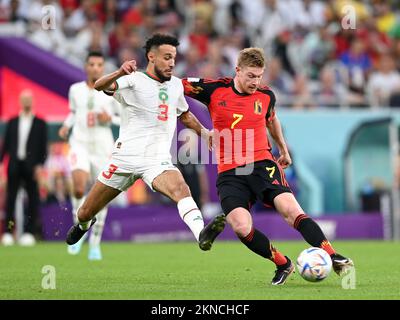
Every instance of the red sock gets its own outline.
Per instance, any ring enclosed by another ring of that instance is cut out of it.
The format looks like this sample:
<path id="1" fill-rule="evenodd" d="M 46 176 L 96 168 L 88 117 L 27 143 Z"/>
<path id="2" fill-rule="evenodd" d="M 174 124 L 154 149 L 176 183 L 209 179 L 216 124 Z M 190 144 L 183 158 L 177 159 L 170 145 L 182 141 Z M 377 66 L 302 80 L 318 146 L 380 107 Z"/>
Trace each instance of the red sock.
<path id="1" fill-rule="evenodd" d="M 328 240 L 324 240 L 321 244 L 320 248 L 321 247 L 324 250 L 330 255 L 335 254 L 335 251 L 332 246 Z"/>
<path id="2" fill-rule="evenodd" d="M 287 263 L 287 258 L 274 247 L 271 245 L 270 247 L 272 255 L 271 261 L 273 261 L 277 266 L 284 265 Z"/>

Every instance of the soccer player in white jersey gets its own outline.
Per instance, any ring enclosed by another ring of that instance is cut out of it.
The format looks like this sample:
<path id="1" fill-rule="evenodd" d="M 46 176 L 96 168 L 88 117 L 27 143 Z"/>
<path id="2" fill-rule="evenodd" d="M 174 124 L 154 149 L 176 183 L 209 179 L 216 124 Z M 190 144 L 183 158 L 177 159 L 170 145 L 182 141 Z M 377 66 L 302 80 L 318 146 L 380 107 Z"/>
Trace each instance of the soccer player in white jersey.
<path id="1" fill-rule="evenodd" d="M 72 173 L 73 189 L 72 201 L 74 222 L 77 222 L 77 211 L 85 199 L 86 190 L 89 181 L 94 182 L 96 178 L 110 158 L 114 144 L 111 123 L 119 124 L 118 103 L 111 97 L 94 89 L 94 83 L 103 75 L 104 67 L 104 58 L 101 52 L 90 52 L 87 57 L 85 68 L 87 77 L 86 81 L 76 83 L 71 86 L 69 92 L 69 102 L 70 112 L 59 132 L 60 138 L 67 139 L 69 131 L 72 130 L 69 140 L 70 147 L 69 158 Z M 98 213 L 98 220 L 91 233 L 89 240 L 89 252 L 88 259 L 93 260 L 101 260 L 102 256 L 100 248 L 100 243 L 107 212 L 107 206 Z M 83 237 L 80 241 L 73 245 L 68 246 L 68 252 L 73 255 L 78 254 L 86 237 Z"/>
<path id="2" fill-rule="evenodd" d="M 153 191 L 157 191 L 167 196 L 176 203 L 181 217 L 193 233 L 202 250 L 209 250 L 216 236 L 223 230 L 226 219 L 222 216 L 215 217 L 205 228 L 201 213 L 191 195 L 190 190 L 179 170 L 172 164 L 171 159 L 170 149 L 178 117 L 185 126 L 194 130 L 200 136 L 202 132 L 206 139 L 210 138 L 208 131 L 188 109 L 188 105 L 184 97 L 182 81 L 172 75 L 179 42 L 175 37 L 162 34 L 156 34 L 146 41 L 145 47 L 148 64 L 145 72 L 136 71 L 136 64 L 134 60 L 125 62 L 117 71 L 102 77 L 95 82 L 95 88 L 113 95 L 115 99 L 121 103 L 121 121 L 119 137 L 115 144 L 109 164 L 101 173 L 78 212 L 78 222 L 68 232 L 66 241 L 69 245 L 76 243 L 96 221 L 95 215 L 106 205 L 120 193 L 128 189 L 140 177 Z"/>

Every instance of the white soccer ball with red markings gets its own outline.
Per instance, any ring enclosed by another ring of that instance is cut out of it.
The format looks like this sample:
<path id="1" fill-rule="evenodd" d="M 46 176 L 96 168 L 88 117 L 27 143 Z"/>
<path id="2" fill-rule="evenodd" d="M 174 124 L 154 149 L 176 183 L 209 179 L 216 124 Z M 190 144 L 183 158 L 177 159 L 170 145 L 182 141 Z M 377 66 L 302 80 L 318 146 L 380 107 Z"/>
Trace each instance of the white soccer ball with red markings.
<path id="1" fill-rule="evenodd" d="M 298 257 L 296 262 L 298 271 L 303 278 L 308 281 L 313 282 L 317 282 L 322 280 L 326 278 L 330 274 L 332 267 L 332 262 L 331 258 L 328 253 L 324 250 L 320 248 L 315 247 L 311 247 L 302 251 Z"/>

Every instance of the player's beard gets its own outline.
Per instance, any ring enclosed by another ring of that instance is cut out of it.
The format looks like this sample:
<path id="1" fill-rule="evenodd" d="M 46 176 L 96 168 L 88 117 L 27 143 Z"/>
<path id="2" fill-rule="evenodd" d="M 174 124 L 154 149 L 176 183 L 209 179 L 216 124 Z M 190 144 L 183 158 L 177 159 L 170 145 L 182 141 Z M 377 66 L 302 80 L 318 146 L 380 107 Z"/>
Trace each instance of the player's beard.
<path id="1" fill-rule="evenodd" d="M 157 66 L 154 66 L 154 70 L 155 74 L 160 80 L 162 82 L 171 80 L 171 76 L 167 77 L 163 75 L 160 69 L 159 70 Z"/>

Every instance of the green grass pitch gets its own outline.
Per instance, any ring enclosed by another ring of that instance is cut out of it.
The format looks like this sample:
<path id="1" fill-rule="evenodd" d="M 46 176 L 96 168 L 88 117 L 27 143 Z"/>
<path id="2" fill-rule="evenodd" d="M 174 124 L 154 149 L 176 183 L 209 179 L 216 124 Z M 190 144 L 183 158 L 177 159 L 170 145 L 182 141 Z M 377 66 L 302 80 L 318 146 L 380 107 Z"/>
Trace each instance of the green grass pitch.
<path id="1" fill-rule="evenodd" d="M 161 299 L 205 299 L 209 300 L 220 299 L 226 300 L 235 299 L 308 299 L 400 299 L 400 265 L 399 243 L 378 241 L 335 241 L 334 245 L 339 252 L 352 258 L 356 266 L 356 289 L 342 289 L 341 280 L 333 271 L 329 277 L 320 283 L 308 283 L 297 274 L 293 274 L 284 286 L 271 286 L 270 281 L 274 272 L 273 264 L 252 253 L 239 242 L 221 242 L 216 243 L 210 252 L 201 252 L 195 243 L 168 243 L 146 244 L 124 243 L 103 243 L 104 260 L 95 262 L 87 260 L 87 243 L 78 256 L 69 256 L 66 251 L 66 246 L 61 243 L 41 243 L 33 248 L 11 247 L 0 247 L 0 299 Z M 300 252 L 308 246 L 303 242 L 276 242 L 275 245 L 285 254 L 295 259 Z M 46 265 L 54 266 L 56 274 L 56 286 L 54 290 L 42 288 L 42 268 Z"/>

